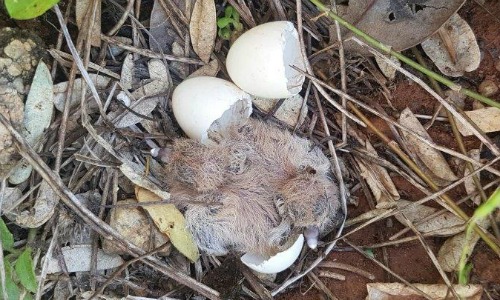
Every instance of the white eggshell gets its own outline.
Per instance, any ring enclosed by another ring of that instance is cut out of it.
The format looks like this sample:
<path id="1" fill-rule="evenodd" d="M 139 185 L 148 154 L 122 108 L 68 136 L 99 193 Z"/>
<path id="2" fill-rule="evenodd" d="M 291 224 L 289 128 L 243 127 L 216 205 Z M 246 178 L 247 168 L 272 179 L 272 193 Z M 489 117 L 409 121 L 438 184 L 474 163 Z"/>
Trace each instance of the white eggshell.
<path id="1" fill-rule="evenodd" d="M 302 247 L 304 243 L 304 238 L 302 234 L 301 234 L 290 248 L 275 255 L 268 259 L 267 259 L 262 256 L 257 254 L 247 253 L 241 257 L 241 261 L 250 268 L 255 271 L 262 273 L 268 274 L 281 272 L 291 266 L 295 260 L 299 257 Z"/>
<path id="2" fill-rule="evenodd" d="M 250 109 L 247 118 L 251 112 L 251 97 L 231 82 L 219 78 L 203 76 L 199 76 L 185 80 L 173 91 L 172 101 L 173 113 L 179 125 L 190 138 L 200 141 L 204 140 L 207 136 L 207 131 L 212 123 L 216 120 L 238 100 L 245 100 Z"/>
<path id="3" fill-rule="evenodd" d="M 255 96 L 265 98 L 286 98 L 298 94 L 301 90 L 305 77 L 299 72 L 291 67 L 292 65 L 305 71 L 305 64 L 301 54 L 298 33 L 293 24 L 287 21 L 277 21 L 263 24 L 250 29 L 238 38 L 231 47 L 227 56 L 226 64 L 227 70 L 233 82 L 245 91 Z"/>

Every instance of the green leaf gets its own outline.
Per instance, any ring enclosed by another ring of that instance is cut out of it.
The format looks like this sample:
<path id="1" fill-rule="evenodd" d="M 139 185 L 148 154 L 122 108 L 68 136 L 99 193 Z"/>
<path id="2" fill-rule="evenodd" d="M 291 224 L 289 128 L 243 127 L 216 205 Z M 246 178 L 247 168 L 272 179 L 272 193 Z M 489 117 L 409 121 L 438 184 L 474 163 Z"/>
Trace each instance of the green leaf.
<path id="1" fill-rule="evenodd" d="M 237 13 L 235 9 L 231 6 L 227 6 L 225 10 L 225 17 L 227 18 L 231 18 L 235 12 Z"/>
<path id="2" fill-rule="evenodd" d="M 4 250 L 9 251 L 13 249 L 14 239 L 12 234 L 7 227 L 3 219 L 0 218 L 0 233 L 2 244 Z"/>
<path id="3" fill-rule="evenodd" d="M 228 26 L 229 24 L 233 22 L 234 21 L 230 18 L 224 17 L 223 18 L 219 18 L 217 21 L 217 26 L 220 28 L 224 28 Z"/>
<path id="4" fill-rule="evenodd" d="M 218 34 L 221 38 L 225 40 L 229 40 L 231 35 L 231 32 L 229 28 L 225 27 L 226 28 L 220 28 L 218 32 Z"/>
<path id="5" fill-rule="evenodd" d="M 473 265 L 471 263 L 467 263 L 463 268 L 459 270 L 459 276 L 458 281 L 459 279 L 459 284 L 463 285 L 467 285 L 469 277 L 470 277 L 470 273 L 472 269 Z"/>
<path id="6" fill-rule="evenodd" d="M 29 291 L 35 293 L 37 289 L 37 282 L 35 276 L 31 254 L 31 248 L 27 247 L 23 252 L 18 258 L 15 264 L 15 270 L 17 275 L 20 280 L 22 285 Z"/>
<path id="7" fill-rule="evenodd" d="M 6 289 L 9 299 L 19 299 L 20 295 L 20 291 L 18 287 L 12 278 L 12 268 L 9 261 L 6 259 L 4 259 L 5 273 Z M 0 300 L 5 300 L 3 298 L 1 282 L 0 283 Z"/>
<path id="8" fill-rule="evenodd" d="M 59 2 L 59 0 L 5 0 L 5 5 L 8 13 L 12 18 L 22 20 L 32 19 L 37 17 L 43 14 L 53 6 Z"/>

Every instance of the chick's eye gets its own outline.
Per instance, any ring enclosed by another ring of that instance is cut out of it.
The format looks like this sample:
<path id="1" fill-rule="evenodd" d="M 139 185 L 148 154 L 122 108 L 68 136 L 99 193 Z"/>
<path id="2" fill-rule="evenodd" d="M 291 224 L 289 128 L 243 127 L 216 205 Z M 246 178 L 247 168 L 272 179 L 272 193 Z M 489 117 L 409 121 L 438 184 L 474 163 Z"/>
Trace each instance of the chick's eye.
<path id="1" fill-rule="evenodd" d="M 305 169 L 305 171 L 309 174 L 313 175 L 316 174 L 316 170 L 313 168 L 309 166 L 308 165 Z"/>

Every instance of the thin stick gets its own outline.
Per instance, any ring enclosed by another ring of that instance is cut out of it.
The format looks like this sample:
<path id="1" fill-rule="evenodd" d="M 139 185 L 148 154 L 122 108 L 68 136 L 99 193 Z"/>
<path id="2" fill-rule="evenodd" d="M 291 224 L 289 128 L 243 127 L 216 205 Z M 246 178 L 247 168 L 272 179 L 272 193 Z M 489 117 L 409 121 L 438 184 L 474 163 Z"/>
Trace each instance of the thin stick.
<path id="1" fill-rule="evenodd" d="M 3 299 L 9 299 L 8 296 L 6 286 L 6 278 L 4 261 L 3 248 L 3 237 L 0 237 L 0 282 L 2 287 L 2 291 Z M 5 176 L 1 181 L 0 196 L 0 214 L 1 216 L 2 205 L 4 200 L 6 188 L 7 186 L 7 177 L 9 176 Z M 0 115 L 3 119 L 3 114 L 0 114 Z"/>
<path id="2" fill-rule="evenodd" d="M 385 53 L 395 57 L 408 65 L 441 83 L 453 90 L 458 91 L 468 96 L 486 104 L 495 107 L 500 108 L 500 103 L 465 88 L 456 84 L 452 81 L 436 73 L 429 70 L 398 52 L 394 51 L 391 47 L 378 41 L 374 38 L 360 30 L 333 12 L 328 8 L 319 0 L 310 0 L 319 10 L 332 19 L 337 21 L 342 25 L 366 41 L 371 46 L 380 50 Z"/>

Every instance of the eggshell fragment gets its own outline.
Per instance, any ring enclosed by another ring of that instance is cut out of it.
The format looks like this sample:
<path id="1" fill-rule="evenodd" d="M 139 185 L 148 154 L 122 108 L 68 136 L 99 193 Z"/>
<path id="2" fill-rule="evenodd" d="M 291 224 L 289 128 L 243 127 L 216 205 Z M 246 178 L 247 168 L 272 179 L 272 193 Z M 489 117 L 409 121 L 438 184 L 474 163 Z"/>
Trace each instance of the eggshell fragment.
<path id="1" fill-rule="evenodd" d="M 255 27 L 246 32 L 235 41 L 228 53 L 226 63 L 227 70 L 233 82 L 243 90 L 255 96 L 265 98 L 286 98 L 298 94 L 301 90 L 305 77 L 298 71 L 291 67 L 294 66 L 305 71 L 305 64 L 301 54 L 298 33 L 293 24 L 287 21 L 277 21 L 263 24 Z"/>
<path id="2" fill-rule="evenodd" d="M 204 76 L 200 76 L 185 80 L 174 90 L 172 98 L 172 105 L 174 114 L 179 125 L 190 138 L 201 141 L 207 139 L 207 131 L 212 123 L 223 115 L 223 113 L 239 100 L 244 100 L 249 108 L 247 118 L 251 113 L 251 97 L 232 83 L 225 80 L 213 77 Z"/>
<path id="3" fill-rule="evenodd" d="M 250 268 L 255 271 L 262 273 L 268 274 L 277 273 L 282 271 L 286 269 L 293 264 L 300 254 L 302 247 L 304 243 L 304 236 L 301 234 L 290 248 L 275 255 L 268 259 L 258 254 L 247 253 L 241 257 L 241 261 Z"/>

